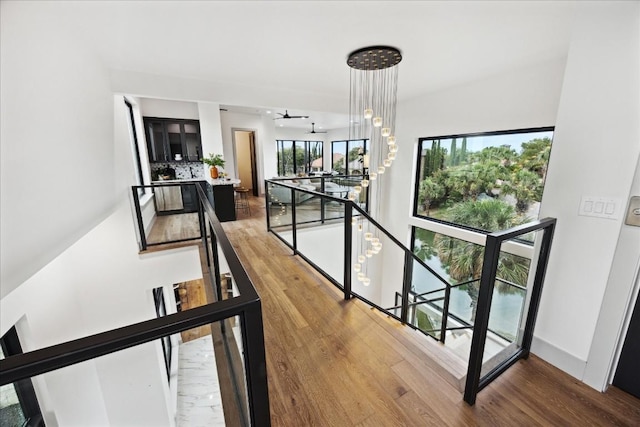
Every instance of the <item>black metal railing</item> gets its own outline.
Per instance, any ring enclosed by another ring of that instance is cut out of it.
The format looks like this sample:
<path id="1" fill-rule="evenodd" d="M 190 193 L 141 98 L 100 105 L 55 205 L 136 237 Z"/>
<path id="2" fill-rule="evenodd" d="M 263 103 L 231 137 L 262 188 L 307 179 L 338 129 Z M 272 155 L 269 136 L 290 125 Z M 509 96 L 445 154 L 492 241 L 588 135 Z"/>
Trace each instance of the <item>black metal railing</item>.
<path id="1" fill-rule="evenodd" d="M 239 319 L 239 329 L 241 334 L 242 356 L 236 354 L 235 359 L 226 361 L 228 366 L 242 371 L 229 374 L 236 379 L 231 382 L 238 389 L 229 393 L 235 393 L 238 404 L 235 418 L 229 422 L 234 425 L 270 426 L 269 398 L 267 383 L 261 300 L 252 282 L 237 256 L 217 217 L 202 187 L 196 185 L 198 201 L 198 214 L 203 245 L 206 249 L 210 281 L 215 289 L 216 301 L 209 304 L 70 341 L 6 358 L 0 366 L 0 385 L 8 384 L 103 356 L 207 324 L 218 325 L 223 333 L 232 334 L 231 328 L 225 323 L 231 318 Z M 225 258 L 239 295 L 224 299 L 221 280 L 217 262 L 219 248 Z M 133 193 L 138 193 L 134 186 Z"/>
<path id="2" fill-rule="evenodd" d="M 448 331 L 467 329 L 473 330 L 471 355 L 469 360 L 465 401 L 473 405 L 478 391 L 517 360 L 528 355 L 546 266 L 556 219 L 545 219 L 496 233 L 486 233 L 486 242 L 482 275 L 480 279 L 474 279 L 454 284 L 450 283 L 367 214 L 360 200 L 353 201 L 343 197 L 337 197 L 307 188 L 291 185 L 285 180 L 265 180 L 265 192 L 268 230 L 336 286 L 343 290 L 345 300 L 354 296 L 394 318 L 444 343 Z M 490 373 L 480 378 L 484 348 L 487 332 L 506 341 L 516 341 L 488 327 L 492 291 L 496 281 L 525 292 L 527 288 L 496 277 L 501 245 L 506 239 L 521 243 L 523 235 L 542 230 L 543 237 L 539 246 L 534 280 L 530 288 L 531 294 L 524 332 L 524 338 L 518 347 L 522 350 L 506 360 L 494 365 Z M 366 221 L 367 225 L 394 247 L 404 261 L 403 275 L 399 280 L 401 290 L 395 292 L 396 304 L 388 308 L 354 291 L 352 274 L 353 258 L 353 233 L 352 220 L 358 218 L 355 222 Z M 342 242 L 334 241 L 333 248 L 343 247 L 342 260 L 338 264 L 335 253 L 333 261 L 321 266 L 319 260 L 299 248 L 299 232 L 329 223 L 343 226 Z M 450 311 L 451 290 L 464 285 L 474 285 L 480 282 L 474 322 L 467 322 Z M 414 316 L 418 306 L 427 304 L 441 312 L 441 322 L 438 328 L 422 329 L 409 316 Z M 441 287 L 418 295 L 412 288 L 414 265 L 425 270 Z M 308 218 L 299 221 L 300 201 L 312 198 L 319 200 L 318 214 L 314 216 L 306 213 Z M 332 222 L 323 214 L 324 206 L 330 203 L 339 206 L 336 210 L 340 214 L 330 218 Z M 441 297 L 419 299 L 436 292 L 444 293 Z M 342 265 L 342 272 L 328 272 L 337 264 Z M 494 270 L 486 269 L 492 265 Z M 435 304 L 437 299 L 442 305 Z"/>
<path id="3" fill-rule="evenodd" d="M 133 204 L 136 215 L 137 230 L 139 246 L 141 251 L 147 250 L 149 247 L 172 243 L 179 243 L 201 239 L 202 235 L 194 233 L 189 234 L 182 230 L 183 236 L 179 238 L 167 238 L 162 235 L 155 237 L 151 231 L 152 227 L 151 218 L 166 218 L 170 216 L 174 217 L 180 215 L 190 214 L 198 212 L 198 198 L 197 187 L 201 187 L 212 204 L 212 192 L 208 183 L 204 181 L 187 181 L 179 183 L 172 182 L 168 183 L 154 183 L 150 185 L 139 185 L 131 187 Z M 144 205 L 140 201 L 146 195 L 150 196 Z M 153 209 L 149 210 L 148 203 L 153 203 Z"/>

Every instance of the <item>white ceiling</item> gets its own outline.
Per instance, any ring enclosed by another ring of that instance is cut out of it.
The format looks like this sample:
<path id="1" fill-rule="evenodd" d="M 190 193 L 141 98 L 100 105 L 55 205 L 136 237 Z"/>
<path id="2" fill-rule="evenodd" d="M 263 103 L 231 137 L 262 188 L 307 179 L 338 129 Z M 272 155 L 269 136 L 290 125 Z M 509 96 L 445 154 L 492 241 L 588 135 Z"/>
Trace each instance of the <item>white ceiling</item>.
<path id="1" fill-rule="evenodd" d="M 281 1 L 211 1 L 197 2 L 150 1 L 132 2 L 115 1 L 110 2 L 49 2 L 50 13 L 65 28 L 89 44 L 110 68 L 220 84 L 241 85 L 248 91 L 256 87 L 268 87 L 282 93 L 265 106 L 241 105 L 253 109 L 309 114 L 316 124 L 325 128 L 344 127 L 344 114 L 348 107 L 349 70 L 345 61 L 351 51 L 369 45 L 384 44 L 398 47 L 404 55 L 399 67 L 399 100 L 484 78 L 509 70 L 559 58 L 567 54 L 570 37 L 573 3 L 556 1 L 472 1 L 468 2 L 410 1 Z M 334 105 L 344 105 L 338 116 L 305 110 L 305 99 L 319 95 L 335 100 Z M 311 126 L 300 120 L 287 120 L 298 127 Z"/>

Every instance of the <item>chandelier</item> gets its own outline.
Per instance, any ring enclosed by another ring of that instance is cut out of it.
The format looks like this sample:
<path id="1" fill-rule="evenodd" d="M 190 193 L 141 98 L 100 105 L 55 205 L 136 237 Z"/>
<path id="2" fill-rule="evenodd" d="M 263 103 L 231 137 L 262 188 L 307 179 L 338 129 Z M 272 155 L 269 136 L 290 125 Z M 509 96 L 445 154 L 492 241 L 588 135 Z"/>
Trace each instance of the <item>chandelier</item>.
<path id="1" fill-rule="evenodd" d="M 359 49 L 348 55 L 347 63 L 351 69 L 350 74 L 350 114 L 349 140 L 369 140 L 368 167 L 369 180 L 374 180 L 391 166 L 398 150 L 395 135 L 395 123 L 396 115 L 398 63 L 403 59 L 400 51 L 396 48 L 388 46 L 372 46 Z M 362 179 L 361 187 L 367 187 L 370 182 L 366 179 Z M 350 196 L 356 199 L 357 193 Z"/>
<path id="2" fill-rule="evenodd" d="M 350 68 L 350 113 L 349 140 L 368 140 L 368 152 L 364 156 L 363 166 L 367 169 L 366 175 L 359 185 L 354 186 L 348 197 L 352 201 L 360 200 L 362 192 L 379 177 L 391 166 L 398 150 L 395 134 L 398 65 L 403 57 L 397 48 L 386 46 L 372 46 L 356 50 L 348 56 L 347 63 Z M 358 279 L 365 287 L 370 284 L 368 259 L 379 253 L 383 246 L 378 231 L 360 217 L 353 217 L 352 224 L 357 230 L 356 234 L 358 242 L 356 246 L 357 261 L 352 265 Z M 381 188 L 379 181 L 374 187 L 374 199 L 370 205 L 372 217 L 378 217 Z"/>

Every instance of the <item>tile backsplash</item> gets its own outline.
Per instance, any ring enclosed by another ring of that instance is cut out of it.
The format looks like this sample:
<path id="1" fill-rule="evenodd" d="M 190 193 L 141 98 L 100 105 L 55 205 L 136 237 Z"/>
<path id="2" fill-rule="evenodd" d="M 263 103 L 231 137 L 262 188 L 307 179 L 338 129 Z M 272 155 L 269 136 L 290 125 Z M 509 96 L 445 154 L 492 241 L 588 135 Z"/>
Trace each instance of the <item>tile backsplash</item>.
<path id="1" fill-rule="evenodd" d="M 204 171 L 204 165 L 200 162 L 164 162 L 162 163 L 152 163 L 151 166 L 152 180 L 157 180 L 157 176 L 158 170 L 164 169 L 168 167 L 172 168 L 175 172 L 175 178 L 180 179 L 205 178 Z"/>

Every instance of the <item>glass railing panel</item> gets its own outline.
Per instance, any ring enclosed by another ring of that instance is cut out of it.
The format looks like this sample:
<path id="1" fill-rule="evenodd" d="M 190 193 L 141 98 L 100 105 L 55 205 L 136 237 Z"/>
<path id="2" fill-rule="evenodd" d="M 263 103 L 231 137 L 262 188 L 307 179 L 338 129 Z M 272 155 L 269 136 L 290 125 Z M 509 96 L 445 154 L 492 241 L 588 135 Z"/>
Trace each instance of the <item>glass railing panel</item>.
<path id="1" fill-rule="evenodd" d="M 308 204 L 309 200 L 303 200 L 296 207 L 296 232 L 298 252 L 309 260 L 328 275 L 340 286 L 344 286 L 344 220 L 325 220 L 323 224 L 321 220 L 321 210 L 305 210 L 304 206 Z M 344 204 L 332 201 L 341 208 L 344 216 Z M 303 215 L 297 215 L 300 211 Z"/>
<path id="2" fill-rule="evenodd" d="M 291 245 L 293 245 L 292 218 L 292 194 L 290 188 L 276 183 L 268 182 L 267 187 L 266 201 L 267 207 L 267 213 L 269 217 L 269 223 L 272 232 L 279 235 L 281 238 Z"/>
<path id="3" fill-rule="evenodd" d="M 426 334 L 430 335 L 436 339 L 440 339 L 443 315 L 443 302 L 445 295 L 444 289 L 440 289 L 418 294 L 411 293 L 409 296 L 409 304 L 407 322 Z M 414 261 L 414 272 L 422 270 L 427 271 L 424 267 Z M 400 305 L 401 301 L 398 294 L 397 305 Z"/>
<path id="4" fill-rule="evenodd" d="M 307 186 L 309 191 L 315 191 L 315 187 L 308 185 L 304 185 L 305 189 L 298 189 L 294 190 L 294 202 L 296 210 L 296 224 L 298 229 L 306 227 L 312 227 L 322 225 L 322 204 L 321 197 L 315 195 L 311 192 L 305 191 Z"/>
<path id="5" fill-rule="evenodd" d="M 352 224 L 352 292 L 382 309 L 386 309 L 395 306 L 396 294 L 402 292 L 404 273 L 403 267 L 405 259 L 405 251 L 372 224 L 365 217 L 356 217 Z M 385 266 L 396 266 L 400 268 L 385 268 Z M 393 310 L 387 310 L 389 314 L 394 315 Z"/>
<path id="6" fill-rule="evenodd" d="M 198 219 L 198 201 L 195 183 L 180 183 L 178 184 L 169 184 L 141 187 L 132 189 L 135 195 L 133 200 L 134 208 L 138 213 L 137 218 L 138 223 L 137 232 L 139 242 L 143 233 L 146 245 L 154 245 L 178 242 L 200 238 Z"/>
<path id="7" fill-rule="evenodd" d="M 159 338 L 155 340 L 3 386 L 0 410 L 3 426 L 21 426 L 28 415 L 41 416 L 45 425 L 181 425 L 247 426 L 251 425 L 240 320 L 237 316 Z M 12 400 L 7 391 L 31 382 L 32 393 Z M 43 425 L 34 423 L 25 425 Z"/>
<path id="8" fill-rule="evenodd" d="M 524 327 L 524 322 L 528 298 L 528 283 L 533 281 L 530 258 L 522 256 L 522 247 L 529 244 L 523 241 L 522 236 L 502 242 L 498 263 L 496 278 L 493 284 L 492 297 L 487 335 L 485 342 L 481 375 L 483 376 L 516 353 L 520 349 L 521 337 Z M 535 239 L 538 232 L 527 234 L 527 240 Z"/>

